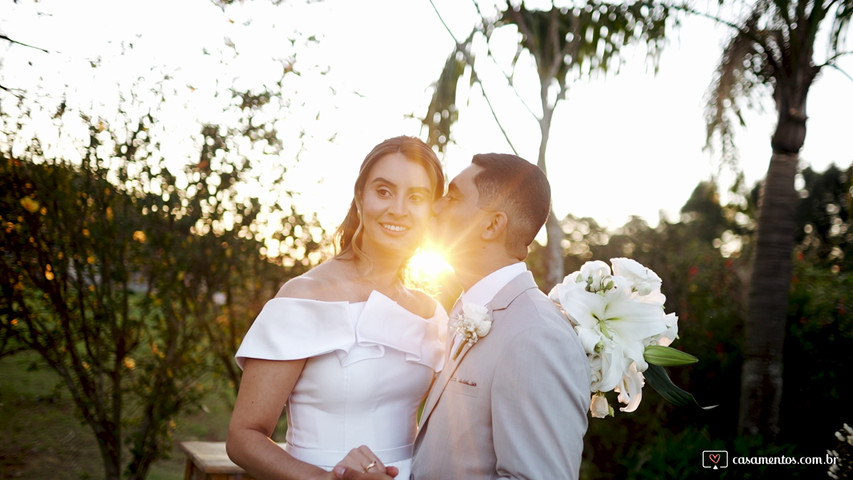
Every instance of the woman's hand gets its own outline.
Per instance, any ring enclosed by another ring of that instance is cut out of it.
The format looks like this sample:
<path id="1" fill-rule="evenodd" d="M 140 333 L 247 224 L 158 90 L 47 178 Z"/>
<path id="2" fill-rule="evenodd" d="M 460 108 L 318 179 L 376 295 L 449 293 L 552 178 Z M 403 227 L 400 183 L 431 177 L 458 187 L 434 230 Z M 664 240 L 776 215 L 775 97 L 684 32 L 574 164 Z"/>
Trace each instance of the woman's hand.
<path id="1" fill-rule="evenodd" d="M 392 466 L 386 467 L 386 473 L 382 473 L 371 471 L 367 473 L 363 473 L 343 466 L 339 466 L 334 469 L 335 480 L 393 480 L 394 478 L 399 472 L 397 468 Z"/>
<path id="2" fill-rule="evenodd" d="M 333 471 L 338 478 L 360 478 L 360 474 L 370 475 L 370 478 L 392 478 L 396 476 L 399 470 L 395 467 L 386 467 L 376 455 L 365 445 L 353 449 L 334 467 Z M 340 475 L 347 475 L 343 477 Z"/>

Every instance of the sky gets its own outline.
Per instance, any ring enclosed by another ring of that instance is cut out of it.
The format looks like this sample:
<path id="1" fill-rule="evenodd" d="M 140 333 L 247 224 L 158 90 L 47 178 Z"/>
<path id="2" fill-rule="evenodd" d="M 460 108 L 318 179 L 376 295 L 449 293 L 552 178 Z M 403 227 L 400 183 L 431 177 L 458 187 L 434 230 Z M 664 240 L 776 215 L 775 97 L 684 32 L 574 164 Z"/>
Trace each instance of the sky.
<path id="1" fill-rule="evenodd" d="M 159 128 L 169 133 L 163 152 L 175 158 L 189 158 L 198 129 L 195 119 L 221 119 L 223 98 L 212 93 L 228 85 L 249 86 L 280 74 L 283 59 L 294 55 L 301 76 L 288 81 L 294 105 L 279 125 L 287 145 L 281 157 L 257 156 L 257 168 L 286 163 L 288 185 L 297 193 L 296 206 L 303 211 L 316 211 L 327 228 L 334 229 L 348 207 L 358 166 L 372 146 L 389 137 L 402 134 L 426 137 L 417 118 L 425 114 L 434 83 L 454 42 L 428 0 L 329 0 L 307 4 L 291 1 L 275 7 L 261 0 L 239 3 L 222 10 L 206 0 L 107 1 L 103 0 L 16 2 L 1 0 L 0 33 L 50 52 L 0 44 L 0 83 L 8 87 L 42 87 L 39 94 L 55 101 L 64 95 L 81 109 L 91 105 L 116 106 L 115 85 L 151 76 L 153 71 L 168 71 L 179 99 L 165 110 Z M 634 214 L 655 225 L 661 214 L 673 221 L 697 183 L 719 172 L 718 156 L 705 150 L 704 99 L 727 31 L 707 20 L 690 19 L 670 39 L 655 74 L 647 64 L 643 50 L 628 51 L 619 74 L 573 81 L 554 118 L 547 164 L 556 215 L 588 216 L 607 226 L 618 227 Z M 853 80 L 826 68 L 810 92 L 808 132 L 801 163 L 822 171 L 832 163 L 845 168 L 853 162 Z M 468 95 L 444 162 L 451 177 L 467 165 L 475 152 L 510 151 L 476 87 Z M 535 162 L 539 141 L 538 125 L 480 52 L 480 73 L 488 93 L 520 155 Z M 750 112 L 737 140 L 742 165 L 749 185 L 764 177 L 770 157 L 769 139 L 775 122 L 771 103 L 764 113 Z M 435 0 L 435 5 L 454 35 L 464 39 L 476 18 L 470 2 Z M 537 89 L 530 69 L 520 69 L 516 87 L 535 109 Z M 515 33 L 506 29 L 494 38 L 496 52 L 511 52 Z M 841 62 L 848 75 L 853 75 L 853 54 Z M 316 36 L 316 45 L 300 46 L 310 36 Z M 10 97 L 4 95 L 0 107 L 9 105 Z"/>

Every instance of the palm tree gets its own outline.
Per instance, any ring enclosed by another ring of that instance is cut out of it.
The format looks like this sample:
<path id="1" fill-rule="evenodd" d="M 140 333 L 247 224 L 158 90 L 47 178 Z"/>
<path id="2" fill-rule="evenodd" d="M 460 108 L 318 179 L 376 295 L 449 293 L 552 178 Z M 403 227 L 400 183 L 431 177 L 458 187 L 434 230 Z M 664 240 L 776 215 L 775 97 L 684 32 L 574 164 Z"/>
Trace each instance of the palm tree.
<path id="1" fill-rule="evenodd" d="M 456 85 L 466 71 L 470 73 L 472 82 L 479 85 L 488 103 L 489 98 L 479 79 L 471 49 L 475 38 L 481 34 L 488 41 L 495 29 L 509 26 L 517 28 L 519 46 L 511 66 L 514 72 L 523 53 L 527 52 L 534 59 L 539 81 L 539 114 L 528 108 L 539 124 L 540 136 L 537 164 L 547 174 L 546 153 L 554 111 L 561 100 L 565 99 L 569 89 L 570 73 L 579 76 L 605 72 L 619 65 L 621 48 L 630 44 L 644 42 L 648 48 L 649 57 L 656 60 L 663 46 L 669 8 L 644 1 L 621 4 L 588 0 L 574 7 L 559 7 L 554 5 L 548 10 L 527 10 L 522 2 L 517 7 L 510 4 L 493 20 L 484 19 L 463 42 L 454 38 L 457 47 L 448 59 L 436 86 L 430 107 L 424 121 L 429 130 L 431 143 L 441 150 L 450 140 L 450 130 L 458 115 L 456 92 Z M 562 241 L 565 235 L 552 209 L 546 226 L 547 238 L 547 278 L 543 281 L 546 290 L 563 280 L 564 272 Z M 500 118 L 493 108 L 492 113 L 511 148 L 515 150 L 509 135 L 502 127 Z M 514 91 L 512 73 L 506 75 L 507 86 Z"/>
<path id="2" fill-rule="evenodd" d="M 743 124 L 741 101 L 748 108 L 760 93 L 772 92 L 777 112 L 777 123 L 771 139 L 772 155 L 760 197 L 755 248 L 748 297 L 738 431 L 748 435 L 760 434 L 771 440 L 780 435 L 780 407 L 782 391 L 782 359 L 795 232 L 795 213 L 797 201 L 794 184 L 798 169 L 799 155 L 806 136 L 806 103 L 809 90 L 824 67 L 838 68 L 834 63 L 843 55 L 844 33 L 853 13 L 853 0 L 773 0 L 760 0 L 748 5 L 749 10 L 740 22 L 724 22 L 735 30 L 724 49 L 717 73 L 711 85 L 707 112 L 708 140 L 717 139 L 722 144 L 724 156 L 733 148 L 733 127 L 736 121 Z M 828 58 L 822 65 L 814 62 L 816 39 L 824 32 L 828 35 Z"/>

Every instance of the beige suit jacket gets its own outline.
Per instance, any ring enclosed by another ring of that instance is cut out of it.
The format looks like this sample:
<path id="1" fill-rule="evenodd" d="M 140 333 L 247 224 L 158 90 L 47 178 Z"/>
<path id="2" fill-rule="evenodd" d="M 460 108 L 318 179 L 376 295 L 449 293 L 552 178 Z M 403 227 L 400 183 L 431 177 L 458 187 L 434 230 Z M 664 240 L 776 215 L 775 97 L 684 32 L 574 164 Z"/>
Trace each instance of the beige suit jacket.
<path id="1" fill-rule="evenodd" d="M 493 320 L 491 331 L 472 346 L 466 346 L 455 361 L 450 357 L 427 397 L 414 447 L 412 478 L 418 480 L 470 480 L 508 478 L 554 480 L 578 478 L 590 397 L 590 376 L 587 358 L 573 329 L 551 300 L 538 289 L 529 271 L 514 279 L 495 296 L 488 306 Z"/>

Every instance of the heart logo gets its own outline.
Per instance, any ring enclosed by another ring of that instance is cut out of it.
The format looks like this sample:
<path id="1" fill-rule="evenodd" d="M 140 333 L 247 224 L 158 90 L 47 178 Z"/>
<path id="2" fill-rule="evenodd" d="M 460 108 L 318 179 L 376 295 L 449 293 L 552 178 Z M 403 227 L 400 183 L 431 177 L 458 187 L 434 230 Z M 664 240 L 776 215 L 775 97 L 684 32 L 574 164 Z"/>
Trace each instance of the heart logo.
<path id="1" fill-rule="evenodd" d="M 720 458 L 720 454 L 709 454 L 709 459 L 715 464 L 717 464 L 719 462 Z"/>

